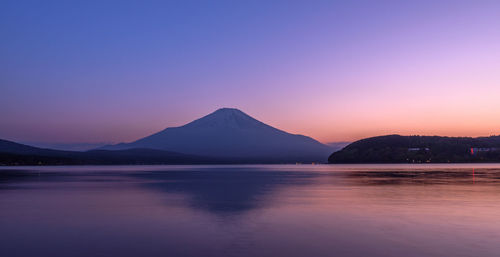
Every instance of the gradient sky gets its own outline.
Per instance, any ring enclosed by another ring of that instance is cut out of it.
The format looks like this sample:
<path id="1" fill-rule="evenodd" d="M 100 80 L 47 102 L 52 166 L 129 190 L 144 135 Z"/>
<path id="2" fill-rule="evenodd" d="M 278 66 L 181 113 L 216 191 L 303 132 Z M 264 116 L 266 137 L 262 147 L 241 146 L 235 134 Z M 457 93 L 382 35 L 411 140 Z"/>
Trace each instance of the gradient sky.
<path id="1" fill-rule="evenodd" d="M 26 142 L 112 142 L 131 141 L 168 127 L 181 125 L 221 107 L 235 107 L 264 122 L 289 132 L 309 135 L 323 142 L 356 140 L 365 137 L 389 133 L 464 136 L 500 134 L 500 1 L 389 1 L 81 1 L 43 1 L 3 0 L 0 5 L 0 138 Z"/>

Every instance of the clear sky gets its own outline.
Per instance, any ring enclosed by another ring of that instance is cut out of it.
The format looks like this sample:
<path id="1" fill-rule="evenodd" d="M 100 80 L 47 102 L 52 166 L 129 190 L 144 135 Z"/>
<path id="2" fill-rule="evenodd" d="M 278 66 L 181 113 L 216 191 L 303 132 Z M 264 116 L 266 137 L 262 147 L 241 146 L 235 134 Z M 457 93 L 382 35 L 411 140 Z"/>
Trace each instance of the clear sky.
<path id="1" fill-rule="evenodd" d="M 323 142 L 348 141 L 388 133 L 463 136 L 500 134 L 500 1 L 257 1 L 43 1 L 3 0 L 0 5 L 0 138 L 18 141 L 51 142 L 112 142 L 131 141 L 168 127 L 181 125 L 221 107 L 235 107 L 264 122 L 289 132 L 311 136 Z"/>

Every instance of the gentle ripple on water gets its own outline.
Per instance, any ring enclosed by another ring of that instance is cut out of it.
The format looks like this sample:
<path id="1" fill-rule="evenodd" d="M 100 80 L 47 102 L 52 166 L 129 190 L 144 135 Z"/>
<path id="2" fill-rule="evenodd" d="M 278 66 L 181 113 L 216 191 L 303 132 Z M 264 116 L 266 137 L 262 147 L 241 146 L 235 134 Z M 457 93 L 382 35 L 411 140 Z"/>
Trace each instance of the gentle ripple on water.
<path id="1" fill-rule="evenodd" d="M 500 246 L 500 164 L 443 164 L 438 165 L 285 165 L 157 166 L 72 166 L 50 167 L 0 167 L 0 256 L 51 256 L 318 256 L 498 256 Z"/>

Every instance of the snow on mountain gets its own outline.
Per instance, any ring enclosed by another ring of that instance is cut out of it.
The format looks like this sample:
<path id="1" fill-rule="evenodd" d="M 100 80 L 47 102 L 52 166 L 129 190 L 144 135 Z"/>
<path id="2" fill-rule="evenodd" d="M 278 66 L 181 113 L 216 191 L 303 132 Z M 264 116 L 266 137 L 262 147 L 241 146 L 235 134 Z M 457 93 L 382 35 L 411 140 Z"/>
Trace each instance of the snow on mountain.
<path id="1" fill-rule="evenodd" d="M 136 148 L 147 148 L 172 151 L 189 154 L 237 159 L 248 161 L 252 160 L 256 162 L 326 162 L 328 156 L 331 152 L 330 148 L 311 138 L 301 135 L 294 135 L 272 127 L 257 120 L 237 109 L 229 108 L 222 108 L 208 115 L 182 126 L 167 128 L 162 131 L 130 143 L 123 143 L 100 148 L 112 150 Z"/>

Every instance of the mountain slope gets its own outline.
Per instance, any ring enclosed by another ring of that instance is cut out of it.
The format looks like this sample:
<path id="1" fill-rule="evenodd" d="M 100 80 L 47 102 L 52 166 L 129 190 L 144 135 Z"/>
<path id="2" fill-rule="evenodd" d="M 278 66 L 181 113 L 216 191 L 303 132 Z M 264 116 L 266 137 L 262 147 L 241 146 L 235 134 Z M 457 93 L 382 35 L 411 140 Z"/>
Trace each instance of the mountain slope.
<path id="1" fill-rule="evenodd" d="M 241 160 L 255 162 L 326 162 L 330 148 L 309 137 L 298 135 L 293 135 L 265 124 L 236 109 L 222 108 L 206 116 L 180 127 L 172 127 L 133 142 L 114 145 L 101 148 L 111 150 L 138 148 L 146 148 L 171 151 L 189 154 Z"/>
<path id="2" fill-rule="evenodd" d="M 388 135 L 359 140 L 332 154 L 329 158 L 329 163 L 416 163 L 426 162 L 437 163 L 460 162 L 500 162 L 500 136 L 482 137 L 475 138 L 465 137 L 414 136 Z"/>
<path id="3" fill-rule="evenodd" d="M 93 164 L 177 164 L 220 163 L 220 161 L 213 158 L 190 155 L 166 151 L 149 149 L 132 149 L 112 151 L 113 150 L 96 150 L 84 152 L 72 151 L 63 151 L 39 148 L 0 139 L 0 165 L 70 165 Z"/>

